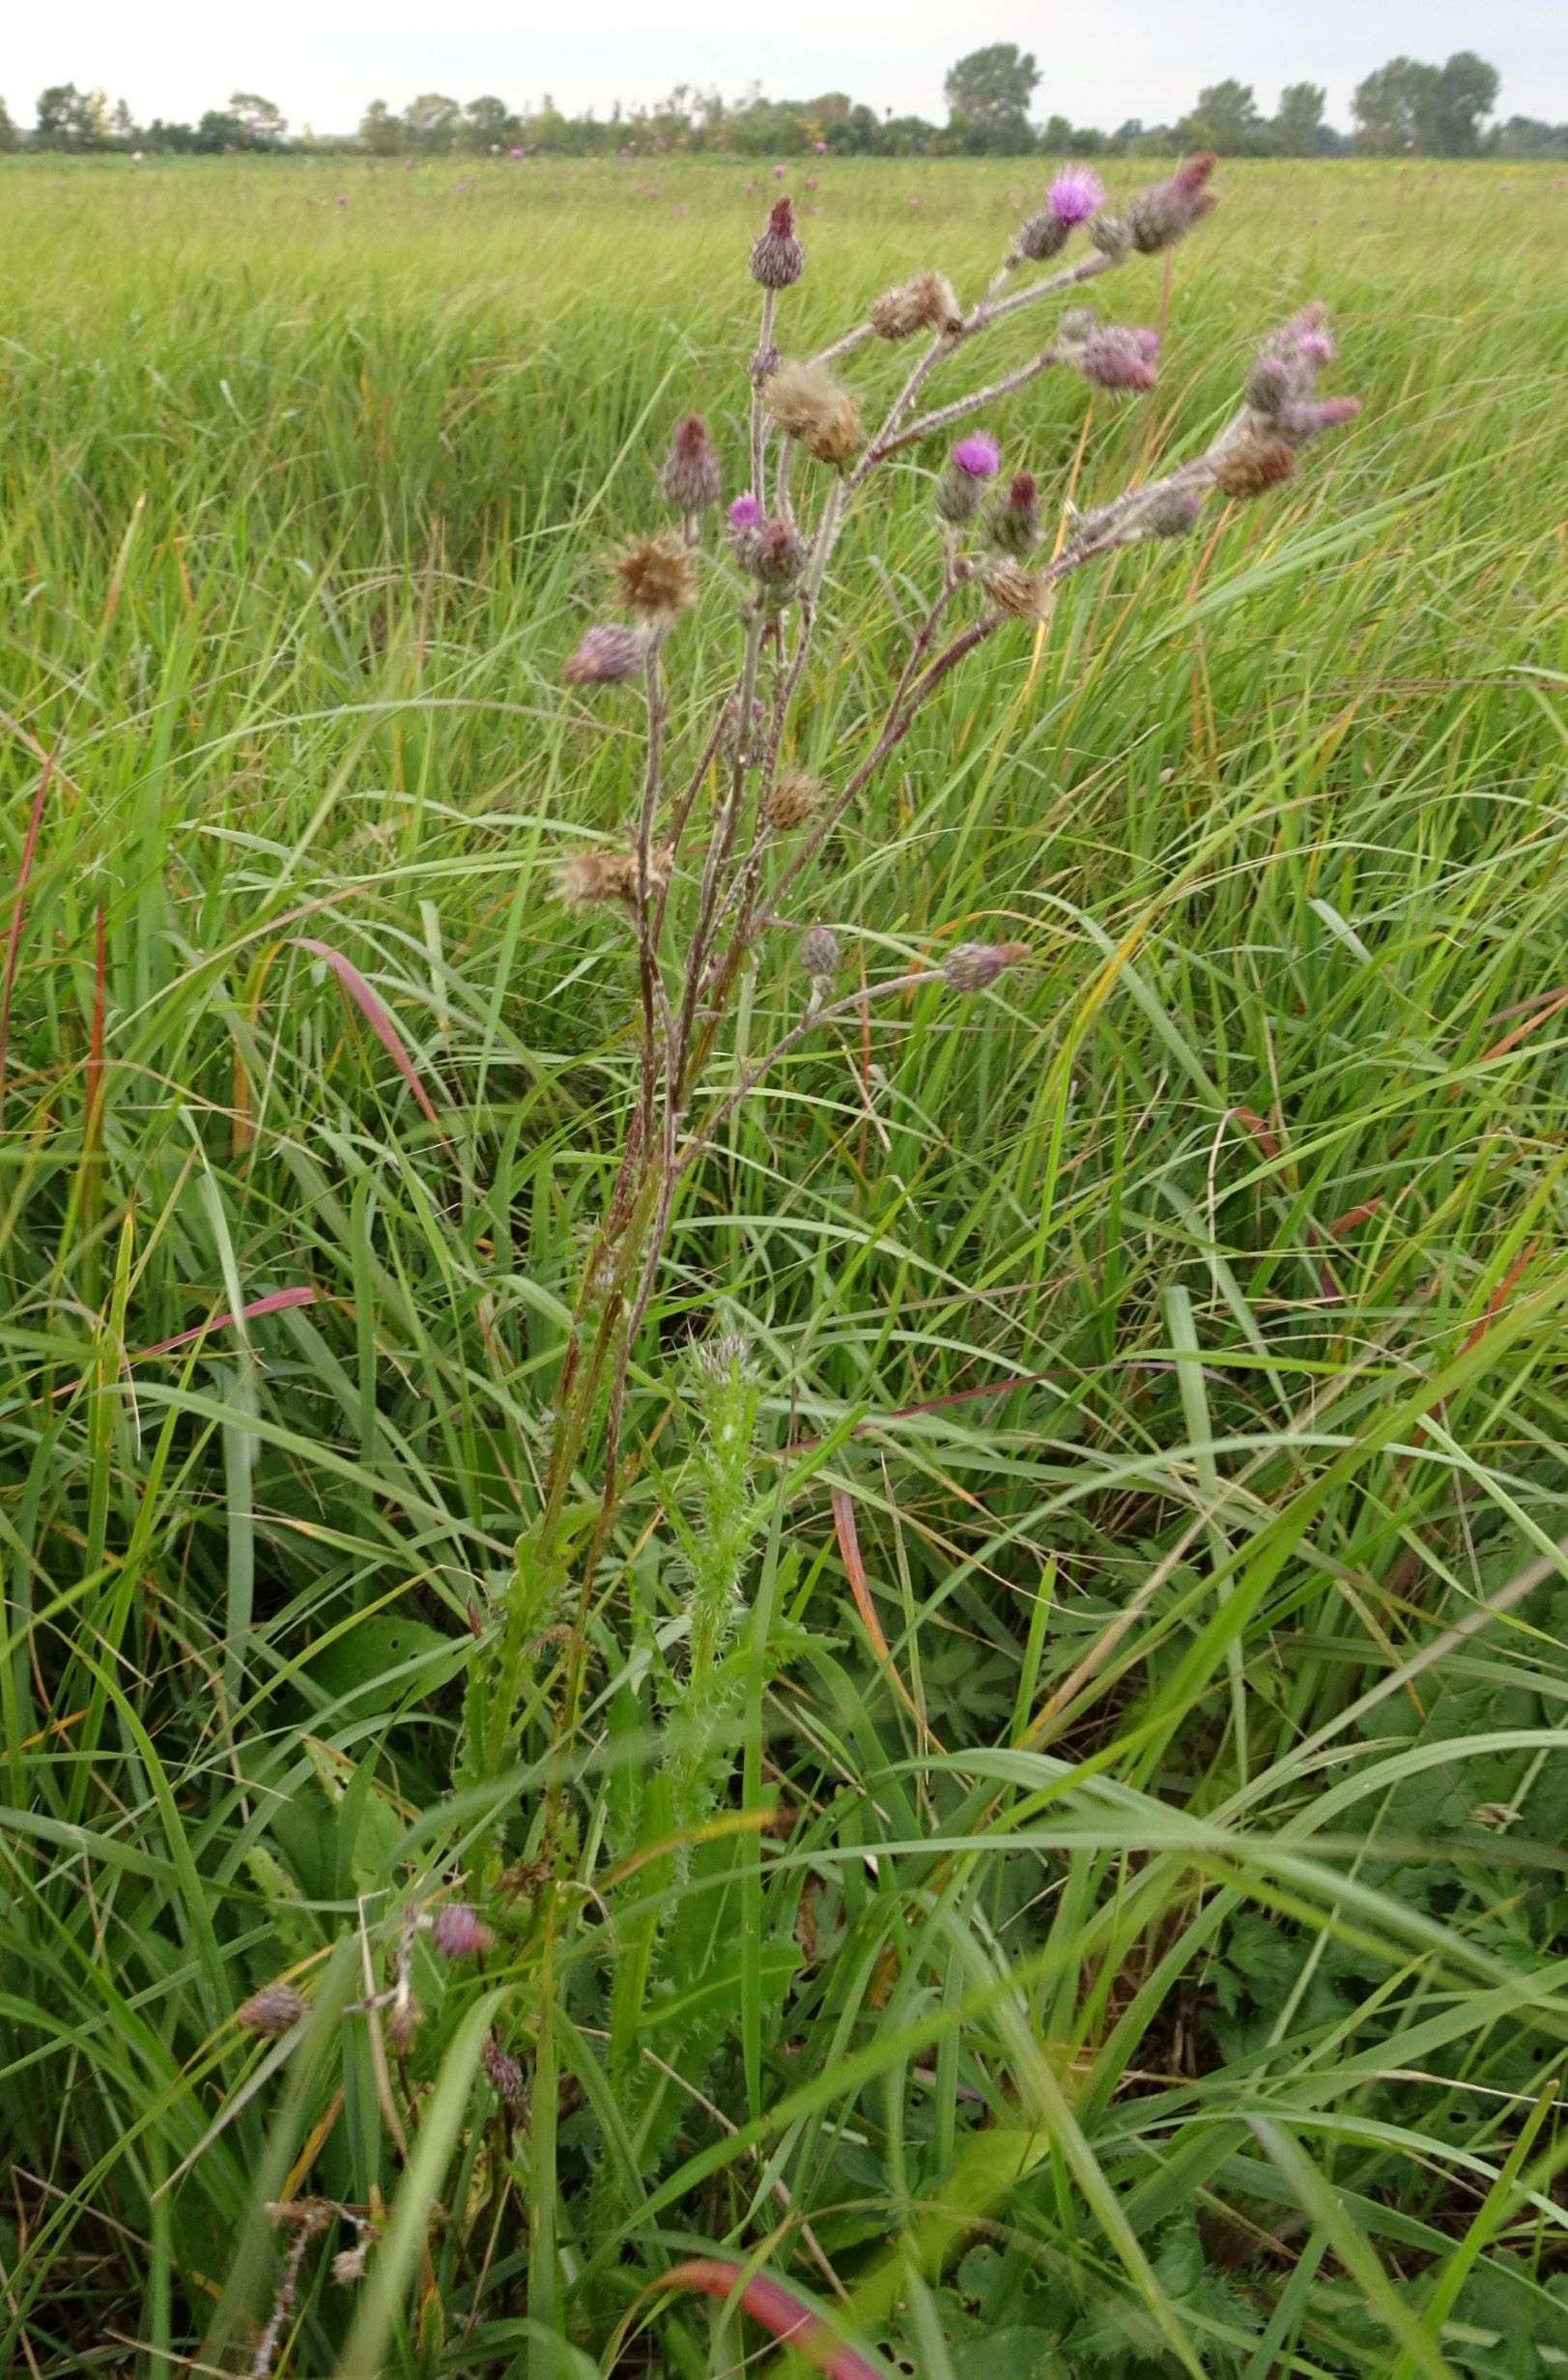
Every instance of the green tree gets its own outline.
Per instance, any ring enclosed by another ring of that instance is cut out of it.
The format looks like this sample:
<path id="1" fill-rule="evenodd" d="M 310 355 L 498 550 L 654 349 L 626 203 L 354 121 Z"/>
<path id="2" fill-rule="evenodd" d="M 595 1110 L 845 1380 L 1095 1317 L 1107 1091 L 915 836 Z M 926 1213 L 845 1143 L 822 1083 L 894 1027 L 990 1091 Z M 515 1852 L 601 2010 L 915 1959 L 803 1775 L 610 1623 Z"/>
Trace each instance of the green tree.
<path id="1" fill-rule="evenodd" d="M 0 154 L 19 148 L 20 136 L 4 100 L 0 97 Z"/>
<path id="2" fill-rule="evenodd" d="M 1012 43 L 994 43 L 967 55 L 955 63 L 945 77 L 944 94 L 955 128 L 962 130 L 966 146 L 998 153 L 1025 151 L 1034 146 L 1028 116 L 1033 96 L 1041 77 L 1034 56 Z"/>
<path id="3" fill-rule="evenodd" d="M 1193 111 L 1177 128 L 1186 146 L 1211 149 L 1221 155 L 1241 155 L 1260 147 L 1264 124 L 1255 103 L 1254 88 L 1232 78 L 1201 90 Z"/>
<path id="4" fill-rule="evenodd" d="M 229 100 L 229 110 L 241 123 L 254 145 L 268 147 L 281 147 L 287 135 L 287 120 L 273 102 L 255 93 L 234 92 Z"/>
<path id="5" fill-rule="evenodd" d="M 93 111 L 90 96 L 79 92 L 73 82 L 45 88 L 38 100 L 33 145 L 42 149 L 66 150 L 91 147 L 94 128 Z"/>
<path id="6" fill-rule="evenodd" d="M 1481 120 L 1495 109 L 1500 83 L 1498 71 L 1472 51 L 1452 54 L 1439 72 L 1433 96 L 1432 129 L 1436 153 L 1446 157 L 1473 154 L 1479 149 Z"/>
<path id="7" fill-rule="evenodd" d="M 503 100 L 494 95 L 482 95 L 466 105 L 463 114 L 462 139 L 464 147 L 480 154 L 516 145 L 521 129 L 519 120 Z"/>
<path id="8" fill-rule="evenodd" d="M 359 145 L 373 155 L 389 156 L 400 154 L 405 146 L 405 129 L 402 119 L 392 111 L 385 100 L 378 99 L 369 104 L 360 121 L 357 136 Z"/>
<path id="9" fill-rule="evenodd" d="M 418 96 L 404 112 L 403 125 L 412 146 L 426 152 L 445 152 L 451 149 L 461 127 L 462 111 L 457 100 L 441 94 L 430 93 Z"/>
<path id="10" fill-rule="evenodd" d="M 1316 154 L 1325 113 L 1326 93 L 1323 87 L 1304 81 L 1289 85 L 1281 92 L 1273 126 L 1275 144 L 1283 156 L 1305 157 Z"/>

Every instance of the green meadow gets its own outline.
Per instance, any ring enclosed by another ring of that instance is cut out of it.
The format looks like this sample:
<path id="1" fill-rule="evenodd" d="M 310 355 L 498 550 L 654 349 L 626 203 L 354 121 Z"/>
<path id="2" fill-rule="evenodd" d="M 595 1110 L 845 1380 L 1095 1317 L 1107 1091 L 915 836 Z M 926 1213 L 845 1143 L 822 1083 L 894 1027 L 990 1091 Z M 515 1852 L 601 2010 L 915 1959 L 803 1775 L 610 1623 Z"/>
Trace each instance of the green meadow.
<path id="1" fill-rule="evenodd" d="M 1115 320 L 1162 329 L 1160 384 L 1138 400 L 1060 372 L 984 416 L 1049 526 L 1199 449 L 1235 403 L 1263 332 L 1308 299 L 1326 301 L 1362 414 L 1256 502 L 1067 581 L 1048 628 L 998 635 L 954 673 L 792 897 L 788 924 L 831 926 L 851 983 L 1016 939 L 1028 956 L 968 1001 L 932 986 L 809 1034 L 718 1128 L 677 1208 L 634 1354 L 614 1530 L 558 1625 L 544 1631 L 501 1798 L 462 1782 L 465 1677 L 536 1505 L 580 1275 L 617 1166 L 636 1076 L 630 935 L 553 898 L 554 871 L 584 840 L 625 836 L 641 715 L 627 691 L 562 688 L 559 669 L 602 599 L 607 556 L 657 523 L 659 463 L 677 416 L 704 414 L 743 486 L 750 245 L 778 188 L 807 241 L 806 278 L 780 301 L 785 354 L 837 336 L 889 282 L 934 265 L 973 298 L 1038 200 L 1034 166 L 0 159 L 0 2370 L 716 2380 L 754 2360 L 850 2380 L 1548 2380 L 1568 2366 L 1568 181 L 1552 167 L 1357 163 L 1227 165 L 1219 207 L 1169 258 L 1135 259 L 1095 295 Z M 742 1333 L 759 1385 L 727 1768 L 699 1840 L 661 1837 L 651 1788 L 678 1736 L 696 1457 L 691 1343 Z M 866 752 L 940 570 L 928 447 L 849 519 L 790 757 L 833 783 Z M 672 749 L 691 760 L 730 679 L 733 611 L 716 578 L 670 642 Z M 703 1094 L 710 1104 L 802 1014 L 795 933 L 781 932 L 745 982 Z M 481 1959 L 442 1962 L 413 1921 L 494 1829 L 508 1868 Z M 258 2037 L 238 2012 L 259 1988 L 290 1984 L 304 2018 Z M 954 373 L 984 378 L 1031 352 L 1027 315 Z M 903 357 L 865 347 L 842 366 L 871 407 Z M 402 1960 L 423 2022 L 399 2032 L 376 2001 Z"/>

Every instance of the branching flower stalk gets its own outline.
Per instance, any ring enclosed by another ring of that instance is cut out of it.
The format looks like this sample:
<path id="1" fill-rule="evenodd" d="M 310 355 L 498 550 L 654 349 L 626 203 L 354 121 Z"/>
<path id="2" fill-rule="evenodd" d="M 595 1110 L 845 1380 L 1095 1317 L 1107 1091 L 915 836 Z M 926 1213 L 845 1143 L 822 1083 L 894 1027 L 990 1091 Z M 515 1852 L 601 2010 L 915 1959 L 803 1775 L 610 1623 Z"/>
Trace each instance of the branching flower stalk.
<path id="1" fill-rule="evenodd" d="M 1045 559 L 1040 486 L 1027 469 L 1003 481 L 998 443 L 977 428 L 954 444 L 935 482 L 937 583 L 864 754 L 828 787 L 789 763 L 790 728 L 827 612 L 835 543 L 890 458 L 951 432 L 1055 369 L 1131 397 L 1155 387 L 1159 341 L 1153 331 L 1105 322 L 1076 300 L 1085 286 L 1174 245 L 1212 208 L 1212 158 L 1198 157 L 1112 215 L 1086 169 L 1066 170 L 1013 238 L 984 292 L 965 309 L 943 274 L 929 271 L 876 300 L 868 316 L 804 362 L 784 359 L 775 337 L 806 261 L 789 198 L 779 198 L 750 254 L 761 305 L 747 414 L 746 485 L 721 512 L 724 469 L 699 417 L 679 423 L 661 478 L 679 530 L 640 538 L 613 560 L 611 591 L 625 618 L 591 625 L 562 670 L 569 685 L 595 690 L 643 681 L 644 760 L 623 846 L 578 850 L 557 871 L 559 898 L 630 926 L 637 972 L 638 1078 L 614 1185 L 585 1265 L 555 1410 L 538 1514 L 520 1541 L 512 1588 L 490 1631 L 491 1663 L 470 1723 L 470 1773 L 494 1778 L 509 1760 L 534 1643 L 563 1616 L 562 1591 L 575 1570 L 580 1593 L 556 1724 L 567 1734 L 579 1715 L 590 1586 L 617 1509 L 628 1372 L 655 1291 L 677 1195 L 714 1133 L 771 1067 L 834 1016 L 937 981 L 959 996 L 984 990 L 1026 954 L 1021 944 L 963 945 L 931 963 L 836 999 L 837 942 L 820 927 L 800 943 L 809 990 L 802 1018 L 702 1113 L 708 1076 L 742 972 L 767 935 L 786 925 L 828 841 L 944 683 L 990 638 L 1046 621 L 1059 581 L 1122 548 L 1189 534 L 1209 495 L 1242 502 L 1290 478 L 1307 442 L 1355 414 L 1355 400 L 1317 395 L 1318 377 L 1334 355 L 1321 306 L 1308 306 L 1260 344 L 1234 416 L 1203 453 L 1083 514 L 1069 508 L 1056 553 Z M 695 753 L 672 781 L 665 673 L 683 615 L 705 592 L 740 585 L 737 662 Z M 1031 307 L 1071 296 L 1049 339 L 1019 364 L 922 413 L 922 393 L 979 339 Z M 860 400 L 833 375 L 846 357 L 927 334 L 875 434 L 866 437 Z M 705 848 L 691 849 L 699 797 L 712 786 Z M 1085 253 L 1034 278 L 1083 231 Z M 581 1474 L 602 1416 L 603 1437 L 591 1484 Z"/>

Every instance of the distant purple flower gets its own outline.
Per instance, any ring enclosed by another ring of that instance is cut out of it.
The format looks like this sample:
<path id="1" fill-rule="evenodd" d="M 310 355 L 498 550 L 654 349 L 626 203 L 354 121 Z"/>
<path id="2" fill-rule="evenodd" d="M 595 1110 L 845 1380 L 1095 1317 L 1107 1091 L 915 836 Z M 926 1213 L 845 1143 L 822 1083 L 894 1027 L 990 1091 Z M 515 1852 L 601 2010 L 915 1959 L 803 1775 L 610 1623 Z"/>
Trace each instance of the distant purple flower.
<path id="1" fill-rule="evenodd" d="M 515 160 L 521 158 L 523 155 L 523 150 L 519 147 L 512 147 L 509 152 L 509 158 Z"/>
<path id="2" fill-rule="evenodd" d="M 348 204 L 348 200 L 347 196 L 343 194 L 339 194 L 336 198 L 335 203 L 340 207 L 344 207 Z"/>
<path id="3" fill-rule="evenodd" d="M 1001 455 L 997 442 L 987 433 L 980 432 L 971 435 L 955 445 L 952 455 L 953 465 L 969 479 L 986 479 L 995 475 L 1000 467 Z"/>
<path id="4" fill-rule="evenodd" d="M 773 169 L 774 178 L 783 178 L 784 171 L 783 164 L 776 164 Z"/>
<path id="5" fill-rule="evenodd" d="M 1105 191 L 1098 177 L 1086 167 L 1072 166 L 1064 170 L 1052 183 L 1047 193 L 1047 202 L 1051 212 L 1062 224 L 1071 227 L 1086 221 L 1104 201 Z"/>
<path id="6" fill-rule="evenodd" d="M 822 140 L 818 140 L 815 144 L 815 152 L 819 155 L 826 153 L 827 146 L 826 142 Z"/>
<path id="7" fill-rule="evenodd" d="M 759 527 L 763 517 L 762 505 L 755 494 L 746 493 L 736 497 L 728 507 L 727 518 L 730 529 L 738 533 Z"/>

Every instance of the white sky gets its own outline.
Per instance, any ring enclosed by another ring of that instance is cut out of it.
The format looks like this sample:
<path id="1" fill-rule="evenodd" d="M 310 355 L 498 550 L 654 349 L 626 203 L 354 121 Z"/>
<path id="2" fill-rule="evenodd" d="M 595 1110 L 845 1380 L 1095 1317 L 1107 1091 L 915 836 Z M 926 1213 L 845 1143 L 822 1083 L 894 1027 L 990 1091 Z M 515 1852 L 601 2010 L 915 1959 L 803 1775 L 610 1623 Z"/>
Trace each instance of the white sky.
<path id="1" fill-rule="evenodd" d="M 1476 48 L 1502 72 L 1499 111 L 1568 120 L 1568 0 L 1062 0 L 1049 12 L 1021 0 L 982 0 L 968 8 L 911 0 L 588 0 L 578 8 L 519 0 L 271 0 L 257 11 L 217 0 L 70 0 L 60 15 L 12 0 L 0 53 L 0 88 L 17 123 L 31 123 L 40 89 L 66 80 L 126 98 L 137 119 L 192 120 L 241 87 L 273 99 L 296 127 L 349 130 L 375 96 L 398 108 L 421 91 L 442 90 L 462 100 L 492 91 L 515 106 L 552 97 L 568 111 L 661 98 L 679 80 L 738 97 L 755 80 L 772 96 L 803 98 L 837 87 L 874 106 L 941 119 L 943 72 L 958 53 L 1003 39 L 1033 48 L 1044 71 L 1035 108 L 1108 128 L 1130 116 L 1167 122 L 1187 109 L 1201 85 L 1233 74 L 1253 84 L 1267 112 L 1284 82 L 1305 78 L 1327 85 L 1329 121 L 1347 128 L 1351 89 L 1363 74 L 1396 53 L 1440 61 L 1455 48 Z"/>

